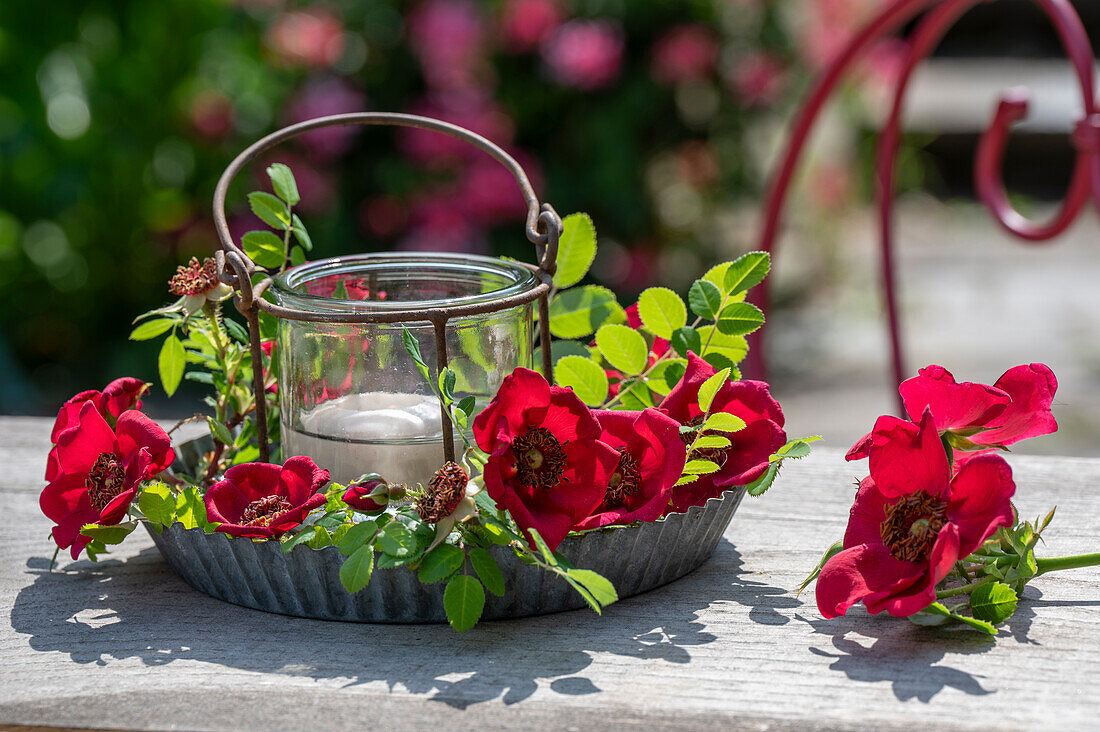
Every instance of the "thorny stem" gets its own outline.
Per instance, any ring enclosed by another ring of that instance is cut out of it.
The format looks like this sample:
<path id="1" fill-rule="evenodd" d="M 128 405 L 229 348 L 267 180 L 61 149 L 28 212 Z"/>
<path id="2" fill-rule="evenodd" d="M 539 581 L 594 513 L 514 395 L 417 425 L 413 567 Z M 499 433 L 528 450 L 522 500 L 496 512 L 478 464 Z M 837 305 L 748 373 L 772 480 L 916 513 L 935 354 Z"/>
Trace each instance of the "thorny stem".
<path id="1" fill-rule="evenodd" d="M 1084 554 L 1058 557 L 1042 558 L 1036 558 L 1037 570 L 1037 576 L 1054 571 L 1100 565 L 1100 553 Z"/>
<path id="2" fill-rule="evenodd" d="M 197 413 L 189 417 L 181 420 L 168 430 L 166 433 L 170 435 L 184 425 L 193 422 L 206 419 L 205 415 Z"/>

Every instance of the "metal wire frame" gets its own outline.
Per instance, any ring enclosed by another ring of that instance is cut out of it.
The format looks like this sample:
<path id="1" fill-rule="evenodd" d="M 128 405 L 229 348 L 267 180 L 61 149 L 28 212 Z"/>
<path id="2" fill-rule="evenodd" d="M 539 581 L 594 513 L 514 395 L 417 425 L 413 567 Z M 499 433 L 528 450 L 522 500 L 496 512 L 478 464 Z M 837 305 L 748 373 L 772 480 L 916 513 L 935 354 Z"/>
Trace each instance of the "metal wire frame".
<path id="1" fill-rule="evenodd" d="M 891 110 L 878 141 L 875 165 L 875 193 L 880 237 L 881 269 L 887 323 L 890 332 L 892 373 L 898 384 L 905 378 L 904 348 L 898 313 L 893 238 L 893 205 L 896 162 L 901 139 L 900 124 L 907 90 L 915 68 L 932 52 L 949 29 L 972 7 L 998 0 L 894 0 L 855 35 L 815 82 L 791 125 L 786 148 L 768 184 L 758 245 L 765 251 L 775 252 L 786 202 L 800 157 L 822 109 L 838 87 L 844 75 L 872 44 L 926 10 L 911 35 L 908 54 L 894 93 Z M 1076 219 L 1090 196 L 1100 211 L 1100 120 L 1094 95 L 1094 52 L 1083 24 L 1070 0 L 1032 0 L 1052 23 L 1072 65 L 1082 95 L 1084 115 L 1076 124 L 1070 139 L 1076 150 L 1075 166 L 1062 207 L 1049 222 L 1034 222 L 1020 213 L 1008 200 L 1002 174 L 1002 164 L 1012 125 L 1026 117 L 1028 105 L 1027 89 L 1013 88 L 1003 93 L 989 127 L 980 137 L 973 165 L 977 195 L 1003 229 L 1029 244 L 1046 243 L 1064 231 Z M 749 372 L 762 378 L 766 371 L 763 330 L 750 338 Z M 753 294 L 758 305 L 767 306 L 769 292 L 766 280 Z"/>
<path id="2" fill-rule="evenodd" d="M 537 300 L 543 371 L 549 380 L 554 379 L 550 344 L 548 296 L 551 290 L 562 226 L 561 219 L 551 205 L 539 201 L 525 172 L 515 159 L 489 140 L 464 128 L 439 120 L 407 114 L 363 112 L 320 117 L 283 128 L 257 141 L 243 151 L 227 166 L 216 185 L 213 202 L 213 217 L 221 248 L 215 254 L 219 279 L 235 289 L 234 304 L 248 322 L 253 370 L 253 387 L 259 401 L 264 393 L 259 321 L 261 311 L 282 319 L 340 324 L 365 323 L 427 322 L 432 324 L 439 371 L 447 367 L 446 327 L 451 319 L 505 310 Z M 490 155 L 509 170 L 517 182 L 527 205 L 525 227 L 527 238 L 535 245 L 537 265 L 524 265 L 535 273 L 537 284 L 530 290 L 507 297 L 472 304 L 358 313 L 321 313 L 280 306 L 264 299 L 263 295 L 273 282 L 273 276 L 265 269 L 258 267 L 232 239 L 225 212 L 226 197 L 232 180 L 250 162 L 276 145 L 312 130 L 335 126 L 377 126 L 381 125 L 415 128 L 443 133 L 461 140 Z M 257 403 L 256 416 L 260 460 L 267 463 L 270 459 L 266 407 Z M 444 457 L 446 461 L 455 461 L 453 430 L 446 408 L 441 404 Z"/>

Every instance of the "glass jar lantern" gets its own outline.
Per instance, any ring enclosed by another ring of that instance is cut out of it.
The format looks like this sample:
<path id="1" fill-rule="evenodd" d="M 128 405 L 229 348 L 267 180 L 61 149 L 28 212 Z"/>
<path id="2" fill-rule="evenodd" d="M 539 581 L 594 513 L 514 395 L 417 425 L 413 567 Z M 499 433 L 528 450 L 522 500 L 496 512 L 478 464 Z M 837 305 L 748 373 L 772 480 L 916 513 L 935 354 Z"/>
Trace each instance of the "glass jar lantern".
<path id="1" fill-rule="evenodd" d="M 251 145 L 226 168 L 215 191 L 214 216 L 222 248 L 215 254 L 220 278 L 235 289 L 235 305 L 248 321 L 253 362 L 260 363 L 259 311 L 278 317 L 277 349 L 283 458 L 304 454 L 332 473 L 333 480 L 346 483 L 364 473 L 377 472 L 394 484 L 426 482 L 445 460 L 454 460 L 462 444 L 443 408 L 405 348 L 403 333 L 411 333 L 434 377 L 446 366 L 455 370 L 455 399 L 472 396 L 480 409 L 514 368 L 532 366 L 534 307 L 539 306 L 540 342 L 548 344 L 548 298 L 562 222 L 550 204 L 539 203 L 525 173 L 512 157 L 486 139 L 449 123 L 410 115 L 379 113 L 356 113 L 313 119 L 276 132 Z M 228 186 L 240 169 L 267 149 L 310 130 L 336 125 L 396 125 L 436 131 L 462 139 L 494 157 L 513 174 L 527 203 L 526 235 L 535 244 L 538 262 L 534 265 L 482 256 L 441 253 L 387 253 L 354 255 L 305 263 L 274 276 L 255 265 L 231 238 L 223 208 Z M 269 460 L 265 410 L 256 410 L 261 461 Z M 543 349 L 542 369 L 552 379 L 550 349 Z M 257 395 L 263 393 L 262 375 L 257 368 L 253 379 Z"/>

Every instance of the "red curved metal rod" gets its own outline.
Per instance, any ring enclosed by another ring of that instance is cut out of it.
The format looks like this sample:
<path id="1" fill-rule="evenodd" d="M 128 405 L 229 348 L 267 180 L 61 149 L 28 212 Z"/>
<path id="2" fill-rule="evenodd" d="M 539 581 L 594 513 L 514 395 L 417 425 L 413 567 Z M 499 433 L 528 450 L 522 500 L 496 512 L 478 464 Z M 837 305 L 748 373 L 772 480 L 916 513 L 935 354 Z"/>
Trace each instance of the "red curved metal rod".
<path id="1" fill-rule="evenodd" d="M 996 0 L 897 0 L 862 29 L 820 76 L 792 124 L 786 149 L 768 187 L 759 244 L 762 250 L 775 252 L 783 213 L 796 167 L 823 106 L 827 103 L 846 72 L 870 44 L 927 8 L 912 35 L 906 62 L 895 89 L 892 107 L 877 145 L 875 169 L 876 203 L 879 209 L 881 267 L 886 316 L 891 338 L 891 367 L 898 383 L 905 378 L 903 342 L 898 314 L 893 247 L 893 199 L 897 156 L 901 139 L 900 125 L 907 88 L 916 67 L 931 53 L 958 19 L 975 5 Z M 1070 0 L 1033 0 L 1052 21 L 1080 84 L 1084 102 L 1085 118 L 1077 123 L 1072 139 L 1077 152 L 1074 172 L 1061 210 L 1047 223 L 1036 223 L 1023 216 L 1009 203 L 1000 169 L 1012 125 L 1027 114 L 1026 92 L 1011 90 L 1003 96 L 988 130 L 981 136 L 975 158 L 975 178 L 978 197 L 1005 229 L 1029 243 L 1044 242 L 1063 232 L 1076 218 L 1091 194 L 1100 211 L 1100 118 L 1093 95 L 1093 48 Z M 753 337 L 748 372 L 763 377 L 766 365 L 762 330 Z M 769 300 L 766 283 L 758 289 L 756 300 L 763 308 Z"/>

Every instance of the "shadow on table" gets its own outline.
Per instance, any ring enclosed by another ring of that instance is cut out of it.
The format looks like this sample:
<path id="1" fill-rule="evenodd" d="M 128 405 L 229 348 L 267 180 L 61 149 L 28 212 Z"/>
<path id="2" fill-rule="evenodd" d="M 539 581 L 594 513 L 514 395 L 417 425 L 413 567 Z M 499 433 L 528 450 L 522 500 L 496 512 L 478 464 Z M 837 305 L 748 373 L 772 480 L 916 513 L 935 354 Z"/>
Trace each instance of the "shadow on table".
<path id="1" fill-rule="evenodd" d="M 724 540 L 711 560 L 680 581 L 611 606 L 602 619 L 587 611 L 485 623 L 460 636 L 444 625 L 367 625 L 300 619 L 242 608 L 207 597 L 179 581 L 152 547 L 125 561 L 74 564 L 65 572 L 48 573 L 46 559 L 30 559 L 27 570 L 35 580 L 19 592 L 11 614 L 13 629 L 28 636 L 34 650 L 68 653 L 74 662 L 107 665 L 113 660 L 135 658 L 150 666 L 166 665 L 180 658 L 245 670 L 324 679 L 347 679 L 348 685 L 381 681 L 459 708 L 498 698 L 508 705 L 528 698 L 543 684 L 556 693 L 573 696 L 596 694 L 602 690 L 583 674 L 597 652 L 684 665 L 692 662 L 691 648 L 719 640 L 697 617 L 713 603 L 730 602 L 748 607 L 752 621 L 774 625 L 791 621 L 780 611 L 802 605 L 782 589 L 746 578 L 739 552 Z"/>

